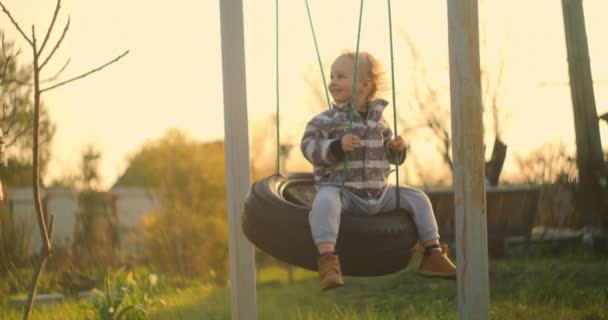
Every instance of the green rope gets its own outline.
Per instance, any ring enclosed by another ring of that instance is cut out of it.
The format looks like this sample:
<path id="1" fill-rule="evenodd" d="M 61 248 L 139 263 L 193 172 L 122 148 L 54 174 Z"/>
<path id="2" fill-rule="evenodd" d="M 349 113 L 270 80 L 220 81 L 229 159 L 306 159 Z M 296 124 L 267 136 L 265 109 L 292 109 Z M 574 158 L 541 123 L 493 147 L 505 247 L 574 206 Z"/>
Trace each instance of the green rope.
<path id="1" fill-rule="evenodd" d="M 316 35 L 309 6 L 308 0 L 305 0 L 306 7 L 308 15 L 309 22 L 311 29 L 314 42 L 318 61 L 324 86 L 324 89 L 328 105 L 328 106 L 331 110 L 332 106 L 331 101 L 329 96 L 328 89 L 321 59 L 318 46 Z"/>
<path id="2" fill-rule="evenodd" d="M 280 131 L 279 120 L 280 116 L 279 111 L 280 111 L 279 104 L 280 106 L 279 95 L 279 33 L 279 4 L 278 0 L 275 0 L 275 55 L 275 64 L 276 72 L 275 78 L 276 109 L 276 140 L 277 146 L 276 171 L 277 175 L 280 174 Z"/>
<path id="3" fill-rule="evenodd" d="M 277 144 L 277 174 L 280 174 L 280 136 L 279 119 L 280 117 L 279 88 L 279 9 L 278 0 L 275 0 L 276 43 L 275 47 L 276 51 L 276 124 L 277 130 L 276 134 Z M 356 88 L 358 77 L 359 54 L 360 48 L 360 41 L 364 0 L 360 0 L 360 5 L 355 56 L 353 84 L 352 90 L 353 94 L 349 111 L 349 118 L 348 133 L 352 133 L 354 111 L 355 107 L 357 93 Z M 393 116 L 395 132 L 395 136 L 397 136 L 397 114 L 395 89 L 394 64 L 393 39 L 392 32 L 392 24 L 391 1 L 388 0 L 388 15 L 390 44 L 391 66 L 391 73 L 393 105 Z M 332 106 L 329 94 L 320 54 L 309 5 L 308 0 L 305 0 L 306 7 L 318 61 L 324 86 L 324 90 L 329 108 Z M 399 208 L 400 204 L 399 195 L 399 165 L 396 164 L 396 179 L 397 207 Z M 345 158 L 342 186 L 344 189 L 348 166 L 348 154 Z M 395 157 L 395 162 L 397 163 L 400 155 L 398 153 Z"/>
<path id="4" fill-rule="evenodd" d="M 356 46 L 355 56 L 354 71 L 352 91 L 353 92 L 352 96 L 351 105 L 349 109 L 349 120 L 348 133 L 352 133 L 353 119 L 357 93 L 356 89 L 358 77 L 359 54 L 362 19 L 363 8 L 364 4 L 364 0 L 360 0 L 360 9 L 358 22 L 358 26 Z M 347 173 L 349 157 L 346 154 L 344 165 L 344 172 L 342 182 L 342 190 L 345 184 Z"/>
<path id="5" fill-rule="evenodd" d="M 393 101 L 393 109 L 394 131 L 394 136 L 397 137 L 397 109 L 396 105 L 395 84 L 394 59 L 393 46 L 392 23 L 391 0 L 387 0 L 388 2 L 388 14 L 389 32 L 390 52 L 391 74 L 392 95 Z M 396 154 L 395 157 L 396 179 L 396 193 L 397 209 L 401 208 L 400 207 L 399 182 L 399 162 L 400 154 Z"/>

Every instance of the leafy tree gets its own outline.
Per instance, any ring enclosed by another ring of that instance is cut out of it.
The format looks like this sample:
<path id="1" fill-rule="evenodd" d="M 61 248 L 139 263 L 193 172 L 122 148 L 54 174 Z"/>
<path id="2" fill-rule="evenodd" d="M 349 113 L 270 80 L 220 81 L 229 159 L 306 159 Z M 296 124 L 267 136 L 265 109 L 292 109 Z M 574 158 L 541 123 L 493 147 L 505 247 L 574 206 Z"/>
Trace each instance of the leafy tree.
<path id="1" fill-rule="evenodd" d="M 0 125 L 5 137 L 5 144 L 7 148 L 7 167 L 0 167 L 0 177 L 5 184 L 11 186 L 32 186 L 32 157 L 34 114 L 34 109 L 32 97 L 32 71 L 31 67 L 20 66 L 17 60 L 20 51 L 15 51 L 13 43 L 4 40 L 3 34 L 0 30 L 0 36 L 2 44 L 2 49 L 0 53 L 0 104 L 1 108 Z M 41 172 L 45 173 L 50 155 L 50 143 L 56 131 L 56 126 L 51 120 L 47 110 L 41 105 L 40 124 L 40 140 Z"/>
<path id="2" fill-rule="evenodd" d="M 161 139 L 147 143 L 130 159 L 130 163 L 124 174 L 117 181 L 116 186 L 143 186 L 155 191 L 161 200 L 162 204 L 160 209 L 147 219 L 145 224 L 146 244 L 151 261 L 170 271 L 189 276 L 207 276 L 223 284 L 227 278 L 227 240 L 224 147 L 222 142 L 201 143 L 191 139 L 177 129 L 171 129 Z"/>

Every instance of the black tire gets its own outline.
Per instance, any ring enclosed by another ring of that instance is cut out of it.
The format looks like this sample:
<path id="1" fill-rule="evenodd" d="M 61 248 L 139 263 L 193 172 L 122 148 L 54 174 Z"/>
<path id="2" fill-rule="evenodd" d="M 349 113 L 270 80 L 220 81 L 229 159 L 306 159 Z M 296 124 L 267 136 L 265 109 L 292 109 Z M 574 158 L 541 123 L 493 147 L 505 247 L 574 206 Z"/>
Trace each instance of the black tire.
<path id="1" fill-rule="evenodd" d="M 307 189 L 314 197 L 314 182 L 312 174 L 299 173 L 285 177 L 277 175 L 260 180 L 251 187 L 245 202 L 242 222 L 243 232 L 254 245 L 271 255 L 290 264 L 311 270 L 318 270 L 317 265 L 318 252 L 313 242 L 308 219 L 310 208 L 310 202 L 296 199 L 289 195 L 289 191 L 299 188 Z M 339 255 L 343 274 L 351 276 L 376 276 L 396 272 L 407 266 L 412 254 L 412 250 L 418 240 L 415 225 L 406 211 L 402 210 L 371 216 L 355 216 L 345 212 L 341 218 L 340 230 L 336 246 L 336 250 Z"/>

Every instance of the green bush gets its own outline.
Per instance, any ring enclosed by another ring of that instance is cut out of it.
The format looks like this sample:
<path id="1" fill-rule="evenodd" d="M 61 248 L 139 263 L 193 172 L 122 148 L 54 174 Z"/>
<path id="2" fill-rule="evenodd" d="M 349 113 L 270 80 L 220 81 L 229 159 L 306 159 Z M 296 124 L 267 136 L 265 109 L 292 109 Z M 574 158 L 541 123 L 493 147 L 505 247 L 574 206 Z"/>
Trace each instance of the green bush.
<path id="1" fill-rule="evenodd" d="M 130 160 L 130 164 L 124 175 L 118 179 L 117 186 L 144 186 L 155 192 L 161 204 L 160 208 L 144 219 L 144 233 L 145 255 L 150 262 L 168 272 L 191 278 L 195 277 L 214 281 L 219 284 L 225 284 L 227 280 L 227 252 L 226 196 L 224 147 L 222 142 L 199 143 L 178 130 L 171 130 L 159 140 L 148 143 Z"/>
<path id="2" fill-rule="evenodd" d="M 172 211 L 166 211 L 149 217 L 145 224 L 145 236 L 147 255 L 151 262 L 168 272 L 182 275 L 189 278 L 200 277 L 211 280 L 219 284 L 225 284 L 227 280 L 227 233 L 225 221 L 219 219 L 207 218 L 202 214 L 187 208 L 174 207 Z"/>

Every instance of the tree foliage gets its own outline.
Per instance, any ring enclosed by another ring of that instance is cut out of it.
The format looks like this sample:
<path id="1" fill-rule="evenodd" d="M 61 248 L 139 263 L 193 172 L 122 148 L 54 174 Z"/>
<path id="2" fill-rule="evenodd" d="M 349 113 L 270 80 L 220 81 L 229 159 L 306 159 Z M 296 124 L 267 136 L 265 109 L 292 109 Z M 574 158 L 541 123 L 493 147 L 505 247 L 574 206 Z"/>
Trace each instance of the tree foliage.
<path id="1" fill-rule="evenodd" d="M 2 49 L 0 55 L 0 104 L 1 108 L 0 125 L 5 136 L 5 141 L 7 149 L 7 167 L 0 167 L 0 176 L 3 182 L 10 186 L 30 186 L 32 182 L 32 156 L 34 113 L 32 93 L 32 71 L 31 67 L 20 66 L 17 59 L 20 52 L 15 50 L 12 42 L 5 41 L 2 36 Z M 41 105 L 40 124 L 41 172 L 45 173 L 50 154 L 50 143 L 56 131 L 55 125 L 51 120 L 47 110 Z"/>
<path id="2" fill-rule="evenodd" d="M 186 276 L 207 276 L 221 283 L 226 282 L 227 272 L 227 239 L 224 148 L 223 142 L 200 143 L 188 137 L 182 132 L 172 129 L 158 140 L 147 143 L 130 159 L 128 168 L 118 180 L 115 186 L 143 186 L 155 191 L 162 203 L 161 208 L 145 220 L 146 243 L 149 259 L 169 271 L 176 272 Z"/>

